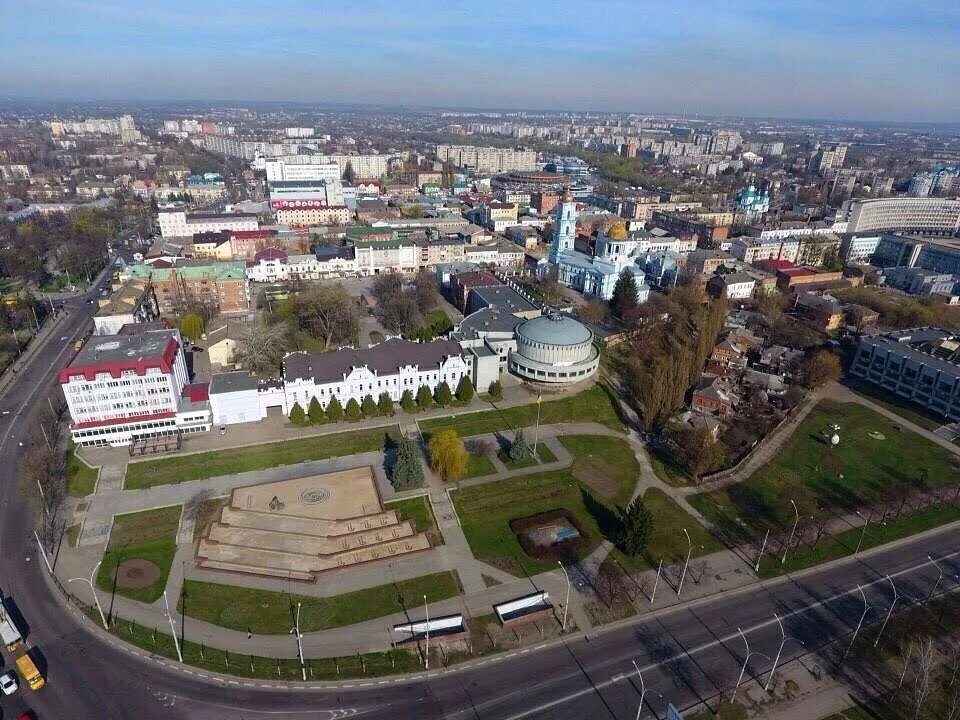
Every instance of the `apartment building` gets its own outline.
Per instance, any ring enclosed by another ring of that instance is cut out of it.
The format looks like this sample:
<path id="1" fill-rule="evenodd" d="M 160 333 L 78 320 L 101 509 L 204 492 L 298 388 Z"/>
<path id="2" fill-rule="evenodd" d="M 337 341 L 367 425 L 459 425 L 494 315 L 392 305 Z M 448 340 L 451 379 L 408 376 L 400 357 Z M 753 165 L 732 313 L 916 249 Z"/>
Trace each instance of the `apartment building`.
<path id="1" fill-rule="evenodd" d="M 730 253 L 739 260 L 752 264 L 758 262 L 770 260 L 778 260 L 793 263 L 797 261 L 800 244 L 796 238 L 773 239 L 766 239 L 744 236 L 732 239 L 730 246 Z"/>
<path id="2" fill-rule="evenodd" d="M 875 231 L 900 231 L 934 235 L 953 235 L 960 231 L 960 199 L 912 197 L 892 197 L 854 200 L 845 205 L 847 217 L 847 233 L 861 233 Z"/>
<path id="3" fill-rule="evenodd" d="M 253 231 L 258 230 L 258 223 L 256 214 L 187 213 L 179 210 L 161 210 L 158 214 L 158 218 L 161 234 L 164 239 L 179 238 L 192 238 L 196 233 L 234 231 Z"/>
<path id="4" fill-rule="evenodd" d="M 198 303 L 221 313 L 237 313 L 246 311 L 249 307 L 249 294 L 245 263 L 240 261 L 206 263 L 201 261 L 168 266 L 137 264 L 127 266 L 121 273 L 121 279 L 146 280 L 152 282 L 162 315 L 176 315 L 192 303 Z"/>
<path id="5" fill-rule="evenodd" d="M 442 162 L 452 162 L 456 167 L 473 169 L 480 172 L 497 173 L 518 170 L 536 170 L 537 164 L 537 152 L 532 150 L 518 150 L 488 147 L 449 145 L 438 145 L 436 150 L 438 159 Z"/>

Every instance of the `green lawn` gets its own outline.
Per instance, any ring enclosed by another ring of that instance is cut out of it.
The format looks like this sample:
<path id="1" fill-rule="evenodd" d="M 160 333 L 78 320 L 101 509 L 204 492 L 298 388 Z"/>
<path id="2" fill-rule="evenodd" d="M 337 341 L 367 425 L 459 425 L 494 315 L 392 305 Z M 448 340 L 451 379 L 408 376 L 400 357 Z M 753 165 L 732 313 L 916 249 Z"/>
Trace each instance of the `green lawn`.
<path id="1" fill-rule="evenodd" d="M 615 548 L 613 552 L 614 557 L 625 567 L 632 570 L 641 570 L 656 567 L 661 557 L 666 565 L 684 560 L 689 547 L 683 529 L 689 533 L 693 548 L 691 557 L 695 558 L 723 550 L 723 545 L 669 496 L 658 488 L 648 488 L 643 497 L 644 503 L 654 517 L 654 527 L 648 545 L 646 556 L 629 557 Z"/>
<path id="2" fill-rule="evenodd" d="M 466 472 L 463 477 L 468 478 L 495 474 L 497 471 L 492 461 L 485 455 L 473 453 L 468 453 L 468 464 Z"/>
<path id="3" fill-rule="evenodd" d="M 125 560 L 141 559 L 153 562 L 160 570 L 160 575 L 155 582 L 144 588 L 121 587 L 118 583 L 115 589 L 116 593 L 135 600 L 151 602 L 159 598 L 163 592 L 176 549 L 176 533 L 178 529 L 182 506 L 178 505 L 115 516 L 108 545 L 96 579 L 98 587 L 109 592 L 114 591 L 114 577 L 118 565 Z"/>
<path id="4" fill-rule="evenodd" d="M 544 400 L 541 405 L 541 425 L 570 422 L 597 422 L 617 430 L 623 430 L 616 408 L 615 401 L 604 387 L 598 384 L 578 394 L 556 400 Z M 462 438 L 520 427 L 529 427 L 536 424 L 537 403 L 533 402 L 527 405 L 484 411 L 427 420 L 420 423 L 421 430 L 427 434 L 444 429 L 456 429 Z"/>
<path id="5" fill-rule="evenodd" d="M 442 534 L 438 527 L 427 496 L 421 496 L 413 498 L 393 501 L 385 504 L 385 508 L 399 511 L 400 520 L 411 520 L 418 532 L 429 532 L 432 547 L 444 544 Z"/>
<path id="6" fill-rule="evenodd" d="M 344 626 L 409 610 L 419 617 L 422 612 L 423 594 L 432 602 L 457 596 L 461 591 L 456 572 L 446 571 L 331 597 L 305 596 L 190 580 L 186 581 L 178 609 L 191 617 L 230 629 L 261 634 L 287 634 L 292 626 L 296 603 L 301 602 L 300 628 L 303 633 Z"/>
<path id="7" fill-rule="evenodd" d="M 820 401 L 773 460 L 761 468 L 748 480 L 721 491 L 693 496 L 690 502 L 720 528 L 734 536 L 757 537 L 768 527 L 788 527 L 794 520 L 791 498 L 799 505 L 801 515 L 849 513 L 886 496 L 896 485 L 917 486 L 923 481 L 926 487 L 960 483 L 960 459 L 940 446 L 899 426 L 862 405 Z M 840 443 L 833 449 L 822 435 L 832 433 L 831 422 L 839 425 Z"/>
<path id="8" fill-rule="evenodd" d="M 677 467 L 663 458 L 655 452 L 651 450 L 647 452 L 650 464 L 655 474 L 660 480 L 669 485 L 675 487 L 683 487 L 691 484 L 690 478 Z"/>
<path id="9" fill-rule="evenodd" d="M 382 428 L 339 433 L 252 446 L 133 462 L 127 465 L 125 489 L 138 489 L 167 484 L 171 484 L 274 467 L 380 450 L 384 447 L 386 436 L 398 434 L 395 427 Z"/>
<path id="10" fill-rule="evenodd" d="M 66 452 L 66 472 L 67 492 L 72 497 L 81 498 L 94 493 L 99 470 L 88 465 L 77 456 L 72 442 Z"/>
<path id="11" fill-rule="evenodd" d="M 639 475 L 639 464 L 631 448 L 627 442 L 619 438 L 604 436 L 579 435 L 559 437 L 560 443 L 575 457 L 572 468 L 573 476 L 595 490 L 601 497 L 619 507 L 626 505 L 631 497 Z"/>
<path id="12" fill-rule="evenodd" d="M 949 421 L 912 402 L 898 398 L 885 391 L 879 390 L 867 383 L 855 383 L 850 389 L 874 403 L 901 416 L 905 419 L 925 429 L 932 431 Z"/>
<path id="13" fill-rule="evenodd" d="M 575 516 L 583 529 L 589 536 L 589 544 L 584 554 L 596 548 L 603 538 L 597 518 L 587 508 L 588 503 L 598 511 L 601 521 L 613 512 L 586 491 L 567 469 L 532 474 L 505 480 L 462 488 L 451 493 L 463 530 L 474 556 L 520 577 L 556 568 L 556 561 L 535 559 L 526 555 L 509 526 L 511 520 L 551 510 L 563 508 Z"/>
<path id="14" fill-rule="evenodd" d="M 534 559 L 526 555 L 509 526 L 511 520 L 561 508 L 573 514 L 590 539 L 581 555 L 591 552 L 604 537 L 611 536 L 616 526 L 616 509 L 614 502 L 630 496 L 637 480 L 636 460 L 626 441 L 618 438 L 599 436 L 568 436 L 560 439 L 574 457 L 574 464 L 570 467 L 460 489 L 451 493 L 466 536 L 474 555 L 518 576 L 549 570 L 557 565 L 555 560 Z"/>
<path id="15" fill-rule="evenodd" d="M 243 677 L 300 682 L 302 677 L 299 661 L 295 659 L 277 659 L 251 654 L 257 649 L 255 641 L 251 641 L 250 654 L 229 652 L 197 643 L 188 636 L 181 639 L 180 645 L 185 664 L 202 669 Z M 404 650 L 393 650 L 388 652 L 364 654 L 333 658 L 305 659 L 308 680 L 332 680 L 383 676 L 398 673 L 414 672 L 422 668 L 415 653 Z M 177 661 L 176 649 L 172 637 L 160 629 L 139 625 L 119 618 L 109 627 L 112 634 L 151 653 Z M 87 615 L 95 622 L 99 623 L 99 616 L 94 608 L 85 608 Z"/>
<path id="16" fill-rule="evenodd" d="M 852 528 L 839 534 L 824 538 L 814 547 L 804 547 L 788 553 L 786 565 L 781 565 L 781 558 L 766 554 L 761 561 L 759 575 L 765 578 L 799 570 L 853 554 L 863 532 L 863 528 Z M 882 525 L 878 523 L 869 524 L 863 536 L 861 551 L 919 533 L 942 525 L 960 520 L 960 507 L 952 505 L 943 505 L 888 521 Z"/>
<path id="17" fill-rule="evenodd" d="M 556 458 L 550 449 L 544 443 L 540 442 L 537 446 L 537 458 L 530 456 L 520 461 L 515 461 L 510 458 L 508 450 L 502 450 L 497 454 L 500 460 L 508 470 L 514 470 L 546 463 L 555 462 Z"/>

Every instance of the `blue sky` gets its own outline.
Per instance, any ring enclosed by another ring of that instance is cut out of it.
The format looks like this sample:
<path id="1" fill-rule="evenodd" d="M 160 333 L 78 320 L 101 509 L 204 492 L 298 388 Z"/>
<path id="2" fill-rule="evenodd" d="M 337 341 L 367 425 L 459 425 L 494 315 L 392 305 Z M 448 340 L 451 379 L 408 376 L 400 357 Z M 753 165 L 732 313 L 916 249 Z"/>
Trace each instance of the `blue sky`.
<path id="1" fill-rule="evenodd" d="M 581 109 L 863 119 L 960 121 L 960 0 L 728 0 L 498 1 L 352 0 L 195 1 L 65 0 L 0 0 L 0 96 L 84 100 L 259 100 L 376 103 L 541 109 Z"/>

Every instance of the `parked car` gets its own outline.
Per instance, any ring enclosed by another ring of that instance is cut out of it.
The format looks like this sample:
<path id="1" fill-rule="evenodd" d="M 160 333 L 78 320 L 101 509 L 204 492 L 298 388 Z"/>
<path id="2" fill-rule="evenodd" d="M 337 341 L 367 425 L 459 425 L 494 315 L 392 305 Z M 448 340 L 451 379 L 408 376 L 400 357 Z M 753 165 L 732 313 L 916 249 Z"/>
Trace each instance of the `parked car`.
<path id="1" fill-rule="evenodd" d="M 11 673 L 0 675 L 0 690 L 5 695 L 12 695 L 17 691 L 18 685 L 15 676 Z"/>

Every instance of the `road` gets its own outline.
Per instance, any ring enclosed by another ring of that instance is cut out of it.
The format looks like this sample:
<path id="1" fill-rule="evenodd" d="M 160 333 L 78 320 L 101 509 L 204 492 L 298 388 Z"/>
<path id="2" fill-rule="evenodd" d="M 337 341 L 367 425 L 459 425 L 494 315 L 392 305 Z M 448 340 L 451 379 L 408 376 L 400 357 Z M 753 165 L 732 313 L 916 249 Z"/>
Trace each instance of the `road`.
<path id="1" fill-rule="evenodd" d="M 682 708 L 732 688 L 744 654 L 737 626 L 746 633 L 752 650 L 774 656 L 782 638 L 773 613 L 782 617 L 788 637 L 781 664 L 808 650 L 850 633 L 862 606 L 854 585 L 863 583 L 873 610 L 868 617 L 881 619 L 891 599 L 885 573 L 893 576 L 901 595 L 925 598 L 937 576 L 926 555 L 939 558 L 952 576 L 960 571 L 960 528 L 928 535 L 852 562 L 719 596 L 698 604 L 584 637 L 580 635 L 543 649 L 495 656 L 457 670 L 422 678 L 349 683 L 338 688 L 274 687 L 264 682 L 208 680 L 136 656 L 98 634 L 65 608 L 49 589 L 32 536 L 32 514 L 17 491 L 16 459 L 32 442 L 29 419 L 68 356 L 74 336 L 81 334 L 93 308 L 80 299 L 66 303 L 72 314 L 0 398 L 0 410 L 12 409 L 0 422 L 0 589 L 12 597 L 30 625 L 27 640 L 41 651 L 48 664 L 48 687 L 35 693 L 24 687 L 13 697 L 0 699 L 0 719 L 14 718 L 29 704 L 40 719 L 99 718 L 230 720 L 325 720 L 343 717 L 409 719 L 633 719 L 640 693 L 632 662 L 639 664 L 648 690 L 644 718 L 664 717 L 667 700 Z M 745 681 L 756 695 L 772 662 L 757 656 Z M 873 638 L 877 626 L 865 630 Z M 956 587 L 946 580 L 941 588 Z"/>

